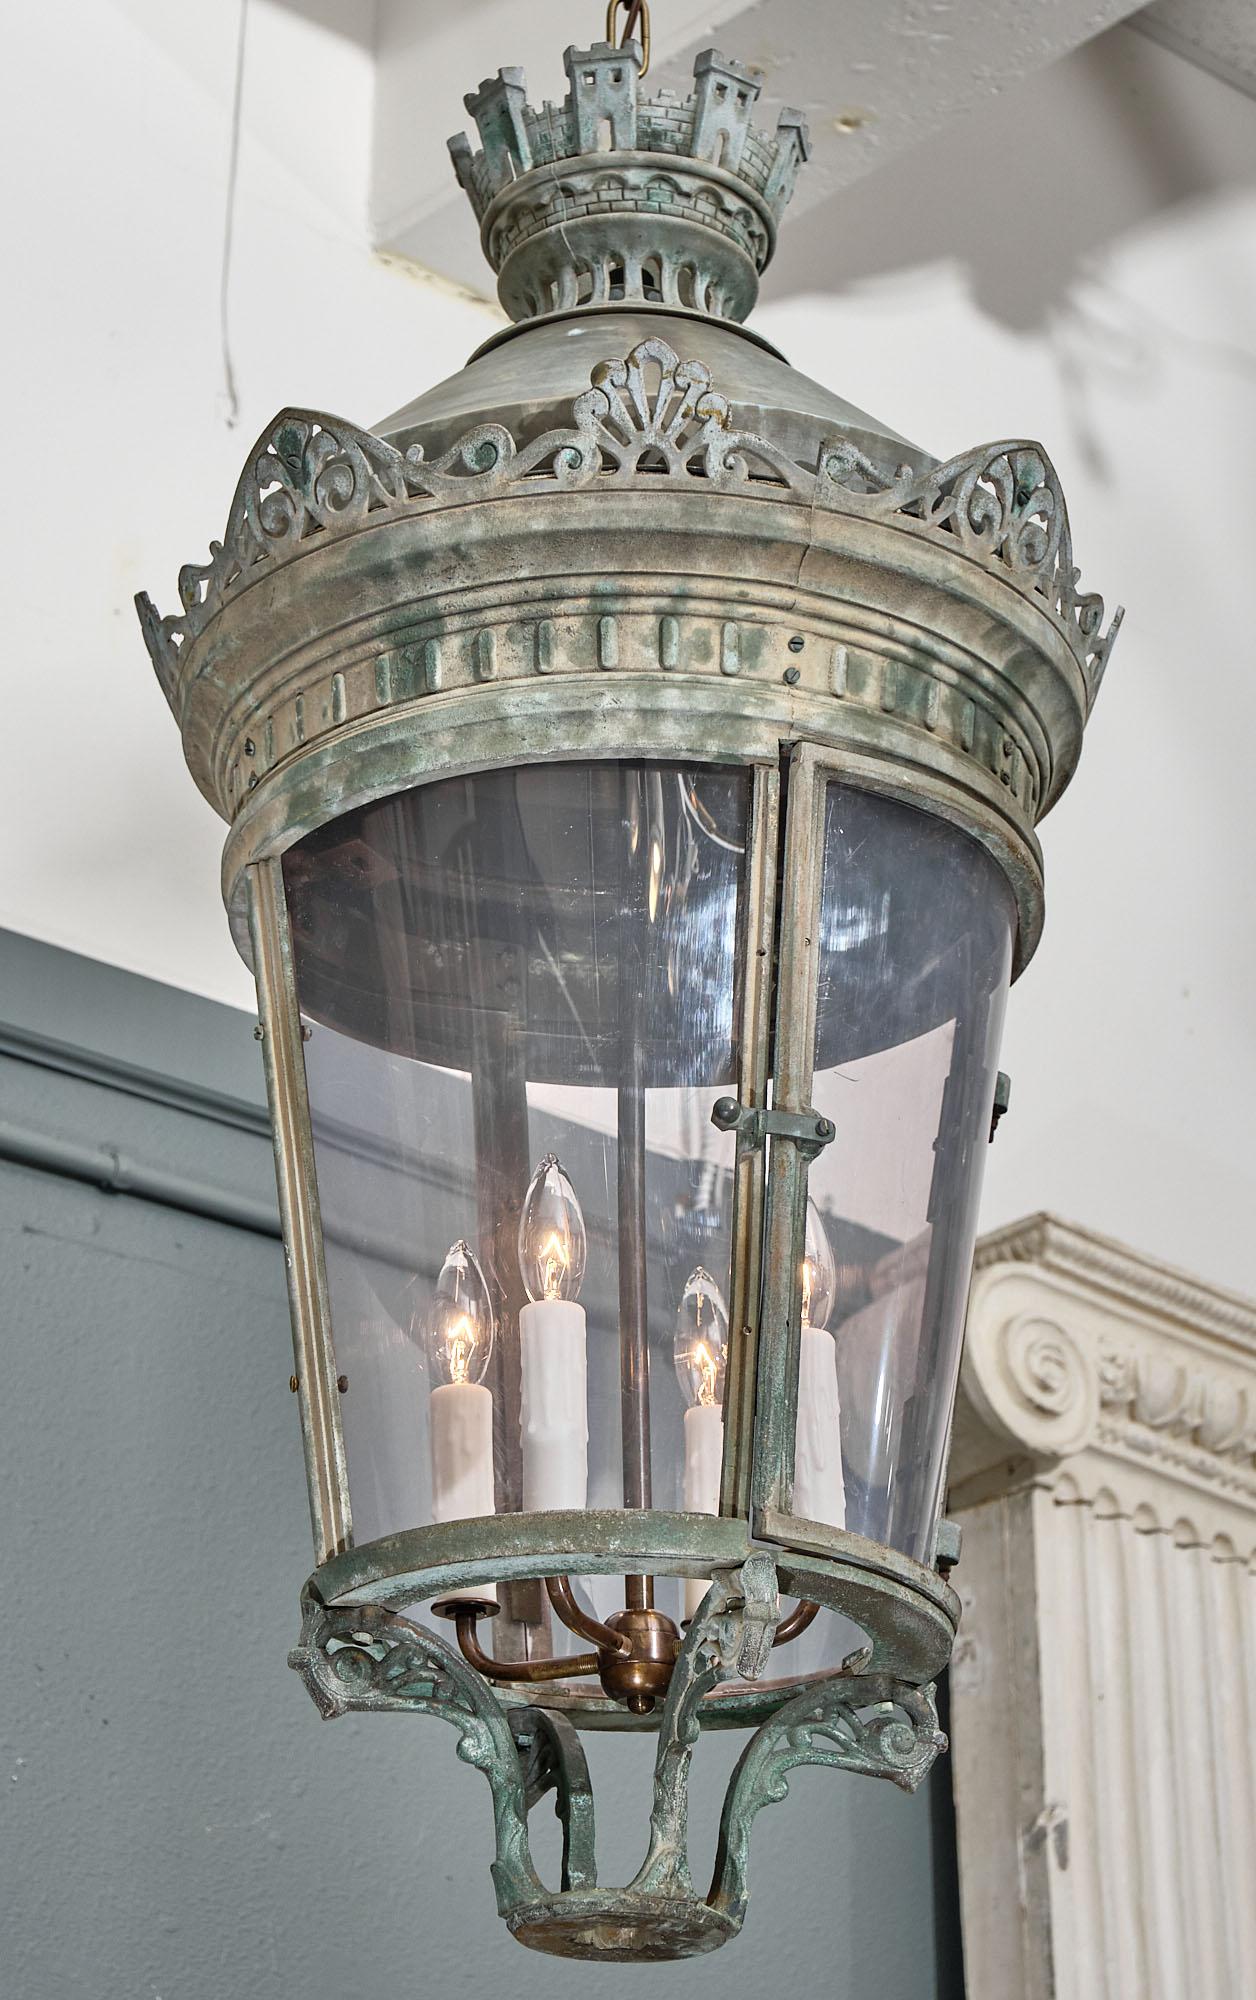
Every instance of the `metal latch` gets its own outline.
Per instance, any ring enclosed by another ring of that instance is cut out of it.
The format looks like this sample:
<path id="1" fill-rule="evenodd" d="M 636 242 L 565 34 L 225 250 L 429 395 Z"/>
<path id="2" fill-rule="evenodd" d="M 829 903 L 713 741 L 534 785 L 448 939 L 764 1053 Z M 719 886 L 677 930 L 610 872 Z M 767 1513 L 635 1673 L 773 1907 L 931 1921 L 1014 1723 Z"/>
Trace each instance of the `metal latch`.
<path id="1" fill-rule="evenodd" d="M 962 1529 L 960 1523 L 944 1518 L 938 1522 L 936 1535 L 935 1566 L 945 1576 L 959 1563 L 962 1544 Z"/>
<path id="2" fill-rule="evenodd" d="M 993 1141 L 1001 1119 L 1006 1114 L 1010 1104 L 1011 1080 L 1007 1073 L 999 1071 L 997 1075 L 993 1101 L 989 1140 Z"/>
<path id="3" fill-rule="evenodd" d="M 710 1119 L 720 1130 L 736 1132 L 739 1152 L 761 1149 L 769 1137 L 790 1140 L 806 1160 L 814 1159 L 835 1137 L 836 1128 L 832 1120 L 812 1109 L 796 1112 L 743 1106 L 735 1097 L 721 1097 L 713 1106 Z"/>

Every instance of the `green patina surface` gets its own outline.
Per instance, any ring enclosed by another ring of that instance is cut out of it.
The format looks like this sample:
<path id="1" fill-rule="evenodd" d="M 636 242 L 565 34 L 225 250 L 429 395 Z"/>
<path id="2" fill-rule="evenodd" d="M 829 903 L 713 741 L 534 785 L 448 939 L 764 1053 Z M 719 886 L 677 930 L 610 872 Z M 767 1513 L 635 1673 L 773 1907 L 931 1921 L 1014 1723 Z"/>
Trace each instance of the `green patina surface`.
<path id="1" fill-rule="evenodd" d="M 930 1686 L 917 1687 L 865 1670 L 867 1657 L 784 1700 L 750 1737 L 726 1793 L 713 1879 L 705 1896 L 695 1890 L 687 1838 L 690 1763 L 703 1728 L 703 1704 L 723 1681 L 762 1676 L 779 1616 L 776 1563 L 764 1551 L 717 1575 L 685 1637 L 658 1724 L 648 1846 L 638 1873 L 623 1887 L 605 1888 L 597 1882 L 593 1794 L 582 1746 L 570 1720 L 549 1708 L 499 1695 L 433 1632 L 376 1604 L 327 1606 L 308 1588 L 301 1642 L 290 1658 L 326 1719 L 351 1711 L 431 1713 L 459 1731 L 458 1756 L 484 1773 L 492 1794 L 495 1831 L 494 1879 L 499 1912 L 520 1942 L 555 1955 L 628 1961 L 676 1958 L 708 1952 L 738 1934 L 747 1906 L 750 1835 L 758 1811 L 785 1798 L 791 1770 L 807 1763 L 884 1778 L 909 1791 L 918 1787 L 944 1744 Z M 564 1833 L 560 1886 L 544 1885 L 532 1860 L 527 1815 L 551 1790 Z"/>

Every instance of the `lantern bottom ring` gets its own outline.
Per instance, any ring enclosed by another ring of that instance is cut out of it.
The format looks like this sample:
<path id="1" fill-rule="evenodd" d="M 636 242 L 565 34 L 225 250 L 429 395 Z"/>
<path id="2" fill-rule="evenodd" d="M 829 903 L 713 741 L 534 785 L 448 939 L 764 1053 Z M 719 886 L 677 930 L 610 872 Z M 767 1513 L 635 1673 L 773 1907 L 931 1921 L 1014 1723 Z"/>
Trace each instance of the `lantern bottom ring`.
<path id="1" fill-rule="evenodd" d="M 496 1516 L 411 1529 L 345 1550 L 320 1565 L 306 1585 L 305 1600 L 348 1615 L 376 1608 L 415 1614 L 488 1598 L 488 1586 L 563 1575 L 642 1575 L 704 1577 L 739 1569 L 754 1554 L 774 1560 L 782 1594 L 841 1613 L 867 1637 L 867 1671 L 916 1688 L 935 1679 L 948 1660 L 959 1616 L 959 1599 L 939 1572 L 857 1534 L 823 1527 L 774 1510 L 757 1515 L 753 1538 L 744 1520 L 650 1510 L 609 1509 Z M 725 1680 L 704 1696 L 702 1727 L 755 1727 L 801 1692 L 803 1683 L 761 1675 L 749 1680 Z M 561 1712 L 581 1729 L 651 1730 L 658 1726 L 658 1712 L 635 1714 L 585 1680 L 545 1685 L 546 1710 Z M 527 1685 L 503 1683 L 501 1699 L 532 1700 Z"/>

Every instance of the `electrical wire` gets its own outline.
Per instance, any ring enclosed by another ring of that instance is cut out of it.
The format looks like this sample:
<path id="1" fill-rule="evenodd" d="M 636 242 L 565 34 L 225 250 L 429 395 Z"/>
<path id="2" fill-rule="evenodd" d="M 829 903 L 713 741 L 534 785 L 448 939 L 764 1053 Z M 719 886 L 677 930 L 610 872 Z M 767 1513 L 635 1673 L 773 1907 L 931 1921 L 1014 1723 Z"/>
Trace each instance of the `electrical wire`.
<path id="1" fill-rule="evenodd" d="M 219 300 L 221 354 L 227 413 L 227 428 L 235 428 L 239 414 L 239 400 L 231 351 L 229 319 L 229 289 L 242 122 L 242 104 L 248 5 L 248 0 L 240 0 L 230 133 Z"/>

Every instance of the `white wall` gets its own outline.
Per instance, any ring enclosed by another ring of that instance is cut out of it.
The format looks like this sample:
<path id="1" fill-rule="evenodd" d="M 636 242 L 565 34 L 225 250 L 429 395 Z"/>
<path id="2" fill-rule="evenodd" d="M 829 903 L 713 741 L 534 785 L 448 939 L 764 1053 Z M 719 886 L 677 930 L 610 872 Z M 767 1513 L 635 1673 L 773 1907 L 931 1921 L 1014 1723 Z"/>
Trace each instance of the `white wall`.
<path id="1" fill-rule="evenodd" d="M 69 0 L 7 16 L 4 97 L 0 125 L 11 297 L 3 319 L 10 477 L 0 482 L 5 562 L 6 757 L 0 796 L 0 924 L 242 1006 L 251 1005 L 251 981 L 228 941 L 217 886 L 223 828 L 187 777 L 173 721 L 146 661 L 131 598 L 146 587 L 164 611 L 177 606 L 176 572 L 220 534 L 245 452 L 281 406 L 307 403 L 369 425 L 460 365 L 496 323 L 489 309 L 436 289 L 411 267 L 381 264 L 365 247 L 371 92 L 370 52 L 264 0 L 249 3 L 244 118 L 229 305 L 239 418 L 228 424 L 219 328 L 219 293 L 238 9 L 232 0 Z"/>
<path id="2" fill-rule="evenodd" d="M 1256 1292 L 1256 846 L 1245 738 L 1256 677 L 1253 637 L 1256 527 L 1256 104 L 1130 30 L 1120 28 L 859 185 L 784 241 L 778 283 L 832 286 L 764 306 L 757 322 L 801 366 L 944 457 L 984 438 L 1032 436 L 1045 442 L 1064 482 L 1083 581 L 1129 607 L 1072 787 L 1043 827 L 1048 915 L 1042 948 L 1010 999 L 1003 1063 L 1013 1078 L 1012 1108 L 991 1151 L 982 1216 L 985 1228 L 1045 1206 L 1222 1283 Z"/>
<path id="3" fill-rule="evenodd" d="M 1044 831 L 1050 916 L 1041 954 L 1012 1000 L 1006 1050 L 1015 1103 L 992 1154 L 984 1223 L 1046 1205 L 1222 1282 L 1256 1291 L 1252 858 L 1243 739 L 1250 672 L 1256 374 L 1256 105 L 1136 35 L 1119 29 L 859 185 L 788 233 L 762 326 L 796 362 L 942 454 L 994 436 L 1040 436 L 1063 474 L 1084 579 L 1130 608 L 1074 786 Z M 129 598 L 142 585 L 168 608 L 178 567 L 218 533 L 245 448 L 281 403 L 307 401 L 368 423 L 458 365 L 489 329 L 488 311 L 371 257 L 363 246 L 369 143 L 369 13 L 358 46 L 302 17 L 252 0 L 230 310 L 240 420 L 226 423 L 217 308 L 237 9 L 184 0 L 23 10 L 9 25 L 9 103 L 3 122 L 16 309 L 7 318 L 10 450 L 4 485 L 9 729 L 0 821 L 7 856 L 0 923 L 245 1006 L 250 988 L 227 943 L 215 886 L 221 830 L 183 772 L 174 728 L 148 671 Z"/>

